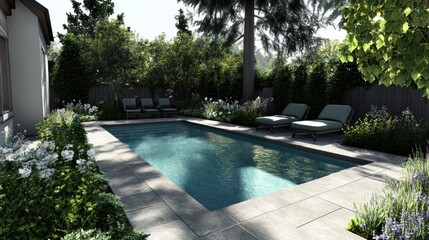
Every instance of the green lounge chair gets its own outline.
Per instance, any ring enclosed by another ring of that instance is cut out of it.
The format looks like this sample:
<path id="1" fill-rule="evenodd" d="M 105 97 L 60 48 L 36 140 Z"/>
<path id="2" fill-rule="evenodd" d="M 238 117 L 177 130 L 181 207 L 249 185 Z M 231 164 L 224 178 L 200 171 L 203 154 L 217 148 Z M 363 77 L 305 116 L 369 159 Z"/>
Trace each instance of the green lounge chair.
<path id="1" fill-rule="evenodd" d="M 306 119 L 310 108 L 306 104 L 296 103 L 289 103 L 283 111 L 281 115 L 266 116 L 255 118 L 255 122 L 257 126 L 256 129 L 257 130 L 262 127 L 268 127 L 273 134 L 273 128 L 278 127 L 284 127 L 291 126 L 292 122 L 304 119 Z"/>
<path id="2" fill-rule="evenodd" d="M 354 111 L 351 106 L 347 105 L 331 105 L 327 104 L 323 109 L 319 115 L 315 120 L 298 121 L 291 123 L 292 134 L 292 138 L 294 138 L 297 132 L 309 133 L 316 142 L 316 135 L 319 134 L 335 132 L 341 131 L 345 124 L 350 124 L 350 122 Z"/>
<path id="3" fill-rule="evenodd" d="M 156 109 L 154 104 L 152 98 L 141 98 L 141 104 L 142 108 L 141 111 L 144 116 L 147 117 L 150 115 L 153 117 L 158 116 L 159 118 L 160 111 L 157 109 Z"/>
<path id="4" fill-rule="evenodd" d="M 123 98 L 122 101 L 123 105 L 123 109 L 126 115 L 127 120 L 129 117 L 129 115 L 135 115 L 138 117 L 140 116 L 141 112 L 139 108 L 137 108 L 136 102 L 135 98 Z"/>
<path id="5" fill-rule="evenodd" d="M 169 98 L 159 98 L 159 102 L 160 106 L 159 110 L 163 113 L 164 117 L 168 115 L 172 116 L 173 115 L 177 116 L 177 109 L 172 107 L 170 103 Z"/>

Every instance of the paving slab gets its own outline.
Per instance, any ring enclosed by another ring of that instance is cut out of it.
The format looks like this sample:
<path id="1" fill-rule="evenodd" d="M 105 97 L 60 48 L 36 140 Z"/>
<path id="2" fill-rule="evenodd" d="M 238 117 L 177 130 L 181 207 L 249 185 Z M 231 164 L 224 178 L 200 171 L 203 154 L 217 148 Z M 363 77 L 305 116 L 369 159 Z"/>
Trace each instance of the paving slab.
<path id="1" fill-rule="evenodd" d="M 363 238 L 354 234 L 344 229 L 349 221 L 354 215 L 354 212 L 343 209 L 340 209 L 336 211 L 322 217 L 316 220 L 299 227 L 298 229 L 304 238 L 309 239 L 313 239 L 336 240 L 340 239 L 355 240 L 359 240 Z"/>
<path id="2" fill-rule="evenodd" d="M 288 223 L 284 217 L 280 217 L 273 213 L 262 215 L 240 224 L 240 226 L 257 238 L 259 239 L 274 240 L 297 240 L 304 239 L 304 236 L 300 233 L 296 227 Z"/>
<path id="3" fill-rule="evenodd" d="M 140 194 L 123 197 L 121 197 L 121 200 L 124 205 L 124 209 L 126 213 L 127 212 L 145 208 L 160 204 L 164 203 L 163 202 L 154 192 L 150 191 L 148 191 L 148 192 Z"/>
<path id="4" fill-rule="evenodd" d="M 319 197 L 332 203 L 334 203 L 342 207 L 350 210 L 354 210 L 354 202 L 363 202 L 369 199 L 374 192 L 381 192 L 385 185 L 384 182 L 376 180 L 370 178 L 366 178 L 361 180 L 348 184 L 325 193 L 319 195 Z"/>
<path id="5" fill-rule="evenodd" d="M 290 226 L 298 227 L 335 211 L 341 208 L 341 207 L 316 196 L 311 198 L 307 199 L 288 206 L 275 211 L 272 213 L 277 217 L 285 219 Z"/>
<path id="6" fill-rule="evenodd" d="M 224 229 L 206 236 L 201 239 L 206 240 L 252 240 L 256 240 L 258 239 L 243 228 L 237 225 L 230 228 Z"/>
<path id="7" fill-rule="evenodd" d="M 150 234 L 149 240 L 188 240 L 197 239 L 198 237 L 187 225 L 182 222 L 183 221 L 178 220 L 173 222 L 154 227 L 145 230 L 145 233 Z"/>
<path id="8" fill-rule="evenodd" d="M 180 220 L 180 219 L 167 205 L 163 204 L 159 204 L 154 206 L 134 211 L 126 212 L 126 214 L 132 226 L 136 229 L 142 232 L 146 232 L 148 229 L 170 223 Z"/>

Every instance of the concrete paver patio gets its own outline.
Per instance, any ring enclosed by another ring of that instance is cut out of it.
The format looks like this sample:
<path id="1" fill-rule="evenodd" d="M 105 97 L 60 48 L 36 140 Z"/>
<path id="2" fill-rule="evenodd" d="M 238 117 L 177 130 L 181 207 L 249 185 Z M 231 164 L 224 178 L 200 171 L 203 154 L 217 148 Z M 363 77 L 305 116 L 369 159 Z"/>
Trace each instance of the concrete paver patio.
<path id="1" fill-rule="evenodd" d="M 298 135 L 292 140 L 289 129 L 279 129 L 273 134 L 265 130 L 254 131 L 255 129 L 200 119 L 180 117 L 179 118 L 109 121 L 102 121 L 86 123 L 85 127 L 88 133 L 88 139 L 100 153 L 97 158 L 97 164 L 106 177 L 113 192 L 121 198 L 127 217 L 134 228 L 151 235 L 149 239 L 307 239 L 363 239 L 343 229 L 354 214 L 353 202 L 361 202 L 375 192 L 380 191 L 384 185 L 384 177 L 399 179 L 401 171 L 399 163 L 406 158 L 398 156 L 350 147 L 342 145 L 338 134 L 321 135 L 316 143 L 306 135 Z M 271 194 L 235 204 L 212 212 L 207 209 L 104 129 L 102 125 L 133 124 L 140 124 L 160 121 L 187 121 L 261 138 L 292 147 L 352 161 L 368 161 L 372 163 L 351 168 L 287 189 Z"/>

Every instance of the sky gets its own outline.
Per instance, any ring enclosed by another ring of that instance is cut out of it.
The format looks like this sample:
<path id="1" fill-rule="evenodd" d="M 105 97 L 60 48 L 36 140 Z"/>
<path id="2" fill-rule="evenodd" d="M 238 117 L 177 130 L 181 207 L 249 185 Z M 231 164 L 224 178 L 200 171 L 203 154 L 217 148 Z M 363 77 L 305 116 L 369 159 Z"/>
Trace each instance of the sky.
<path id="1" fill-rule="evenodd" d="M 186 12 L 186 8 L 182 3 L 178 3 L 177 0 L 114 0 L 115 8 L 115 16 L 120 13 L 124 13 L 125 25 L 129 27 L 134 31 L 142 38 L 152 40 L 164 32 L 166 35 L 166 39 L 171 39 L 177 32 L 175 16 L 179 13 L 179 9 L 181 8 Z M 36 0 L 49 10 L 53 32 L 55 37 L 57 36 L 57 32 L 63 33 L 65 32 L 62 26 L 67 20 L 66 12 L 72 12 L 72 6 L 70 0 Z M 340 32 L 330 27 L 329 29 L 320 31 L 318 35 L 331 38 L 332 39 L 343 39 L 345 35 L 344 31 Z M 54 41 L 58 41 L 57 37 Z"/>

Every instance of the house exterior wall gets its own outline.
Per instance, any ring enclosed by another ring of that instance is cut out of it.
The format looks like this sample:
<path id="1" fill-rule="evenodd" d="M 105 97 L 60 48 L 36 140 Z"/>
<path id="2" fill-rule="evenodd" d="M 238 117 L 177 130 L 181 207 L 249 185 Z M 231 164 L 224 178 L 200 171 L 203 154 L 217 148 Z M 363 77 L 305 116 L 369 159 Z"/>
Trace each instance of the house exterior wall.
<path id="1" fill-rule="evenodd" d="M 46 102 L 48 98 L 47 89 L 49 81 L 47 75 L 46 56 L 43 52 L 47 53 L 47 48 L 45 40 L 40 27 L 38 18 L 18 0 L 16 3 L 16 8 L 12 10 L 12 15 L 7 17 L 7 24 L 9 31 L 9 45 L 10 67 L 12 91 L 12 98 L 14 113 L 15 131 L 18 132 L 26 131 L 27 136 L 36 134 L 36 123 L 40 122 L 49 112 L 49 106 Z"/>
<path id="2" fill-rule="evenodd" d="M 14 124 L 13 111 L 5 112 L 3 112 L 1 108 L 0 111 L 0 146 L 3 145 L 5 140 L 8 136 L 6 134 L 12 132 Z M 8 33 L 7 22 L 5 14 L 0 9 L 0 37 L 5 38 L 3 39 L 8 39 Z"/>

